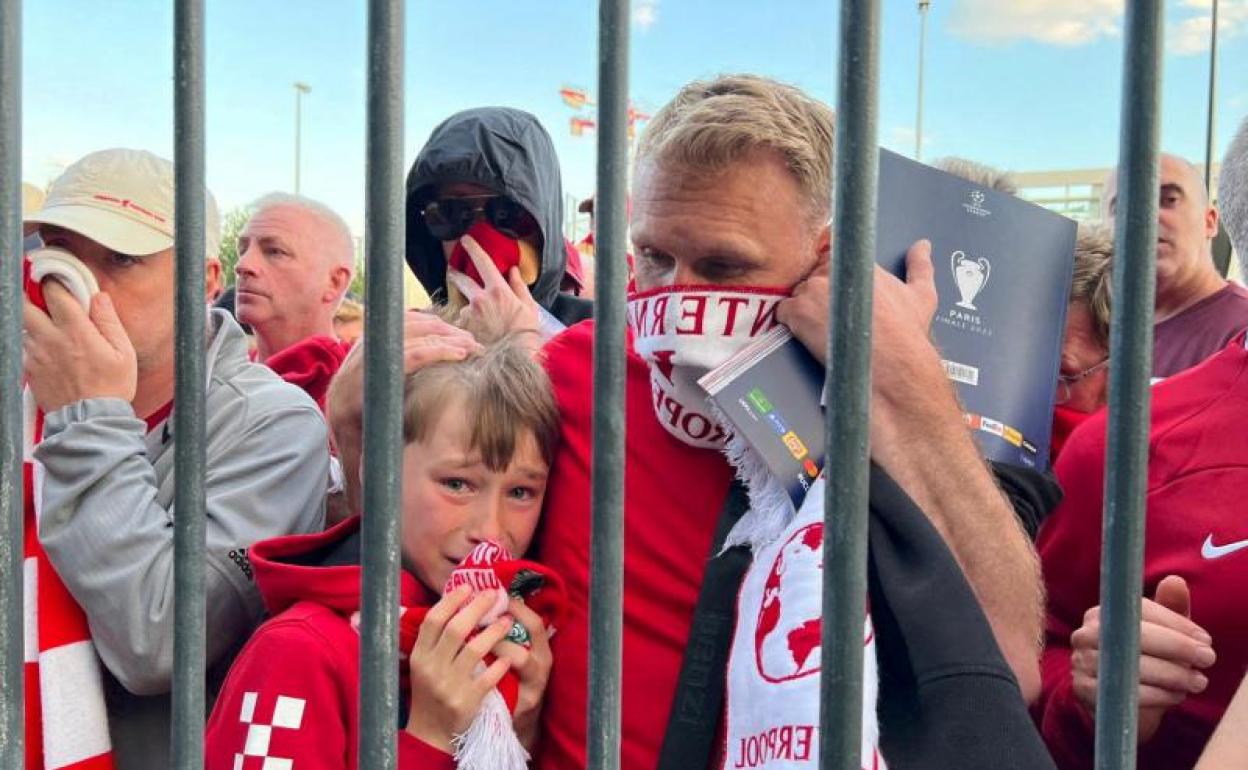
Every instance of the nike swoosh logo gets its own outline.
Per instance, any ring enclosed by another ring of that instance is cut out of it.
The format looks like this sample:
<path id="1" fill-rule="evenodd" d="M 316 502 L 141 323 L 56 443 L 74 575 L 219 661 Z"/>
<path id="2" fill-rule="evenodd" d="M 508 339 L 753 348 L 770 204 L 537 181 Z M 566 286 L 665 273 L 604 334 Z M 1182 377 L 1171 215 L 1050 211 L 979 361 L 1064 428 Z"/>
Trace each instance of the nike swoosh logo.
<path id="1" fill-rule="evenodd" d="M 1248 540 L 1243 540 L 1230 543 L 1223 545 L 1214 545 L 1211 534 L 1209 534 L 1202 545 L 1201 552 L 1202 557 L 1207 560 L 1213 560 L 1236 552 L 1243 549 L 1248 548 Z"/>

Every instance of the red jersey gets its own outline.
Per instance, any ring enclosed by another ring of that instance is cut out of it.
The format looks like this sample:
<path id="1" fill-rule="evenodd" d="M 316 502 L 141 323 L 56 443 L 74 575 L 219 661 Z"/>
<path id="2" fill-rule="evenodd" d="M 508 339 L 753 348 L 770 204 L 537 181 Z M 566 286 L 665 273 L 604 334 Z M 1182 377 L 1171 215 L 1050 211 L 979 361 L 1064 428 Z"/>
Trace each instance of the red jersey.
<path id="1" fill-rule="evenodd" d="M 1223 288 L 1179 313 L 1154 325 L 1153 376 L 1159 378 L 1167 377 L 1194 366 L 1220 351 L 1248 326 L 1248 290 L 1229 281 Z"/>
<path id="2" fill-rule="evenodd" d="M 256 581 L 271 617 L 250 639 L 232 665 L 207 725 L 205 739 L 205 770 L 264 770 L 275 766 L 303 770 L 354 770 L 357 765 L 360 638 L 348 619 L 359 607 L 361 571 L 359 564 L 358 516 L 322 533 L 281 537 L 257 543 L 249 554 Z M 399 770 L 455 770 L 453 757 L 399 729 L 397 736 Z M 400 578 L 400 602 L 407 607 L 428 606 L 436 597 L 405 571 Z"/>
<path id="3" fill-rule="evenodd" d="M 648 770 L 656 765 L 713 536 L 732 478 L 732 470 L 718 450 L 693 448 L 678 441 L 655 418 L 647 365 L 630 350 L 627 364 L 624 593 L 621 748 L 623 769 Z M 590 557 L 590 454 L 593 410 L 592 363 L 593 321 L 587 321 L 571 328 L 546 345 L 547 366 L 561 410 L 562 444 L 551 473 L 538 543 L 540 560 L 566 580 L 569 612 L 552 645 L 554 661 L 543 709 L 542 740 L 536 768 L 581 770 L 586 764 Z"/>
<path id="4" fill-rule="evenodd" d="M 1139 770 L 1191 768 L 1248 668 L 1248 624 L 1244 624 L 1241 589 L 1248 581 L 1248 519 L 1244 515 L 1242 493 L 1248 486 L 1248 433 L 1243 428 L 1248 409 L 1248 355 L 1241 336 L 1212 358 L 1153 387 L 1152 396 L 1143 592 L 1151 598 L 1160 579 L 1176 573 L 1190 586 L 1192 619 L 1211 634 L 1218 661 L 1208 670 L 1209 688 L 1169 710 L 1152 740 L 1139 748 Z M 1061 768 L 1092 767 L 1094 725 L 1072 691 L 1070 634 L 1081 625 L 1086 610 L 1098 604 L 1107 410 L 1099 410 L 1072 434 L 1055 467 L 1066 497 L 1041 531 L 1038 543 L 1048 595 L 1042 695 L 1035 708 L 1045 740 Z"/>

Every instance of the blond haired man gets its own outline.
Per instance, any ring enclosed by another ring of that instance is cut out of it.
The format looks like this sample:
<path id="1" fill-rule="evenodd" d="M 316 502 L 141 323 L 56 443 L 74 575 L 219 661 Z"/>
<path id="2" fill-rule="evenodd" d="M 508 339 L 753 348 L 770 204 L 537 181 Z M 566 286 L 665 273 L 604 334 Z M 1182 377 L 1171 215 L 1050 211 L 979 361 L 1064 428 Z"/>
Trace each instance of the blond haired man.
<path id="1" fill-rule="evenodd" d="M 45 279 L 24 304 L 25 371 L 30 409 L 28 467 L 31 478 L 27 523 L 27 603 L 40 620 L 27 641 L 27 668 L 41 683 L 27 703 L 27 766 L 62 767 L 109 756 L 120 770 L 169 768 L 169 694 L 173 664 L 173 612 L 174 386 L 174 168 L 171 162 L 144 151 L 115 149 L 85 155 L 54 181 L 41 208 L 24 219 L 39 231 L 44 247 L 30 255 L 32 269 L 50 266 L 59 279 Z M 206 410 L 207 660 L 211 690 L 221 681 L 231 654 L 263 616 L 246 551 L 255 540 L 322 527 L 328 456 L 324 424 L 313 402 L 263 367 L 249 363 L 242 330 L 224 311 L 213 311 L 208 324 Z M 219 272 L 214 253 L 220 227 L 214 201 L 206 194 L 209 273 Z"/>
<path id="2" fill-rule="evenodd" d="M 734 473 L 723 453 L 724 433 L 695 381 L 779 319 L 820 359 L 826 345 L 833 129 L 832 111 L 795 88 L 750 75 L 690 83 L 654 117 L 639 145 L 632 190 L 636 290 L 629 300 L 634 349 L 628 363 L 625 518 L 622 764 L 626 767 L 798 767 L 818 764 L 819 554 L 823 538 L 820 493 L 769 527 L 760 500 L 729 492 Z M 946 720 L 966 705 L 993 704 L 994 719 L 958 727 L 990 736 L 958 758 L 974 765 L 976 752 L 1026 768 L 1042 749 L 1026 715 L 1023 696 L 1038 688 L 1039 587 L 1031 548 L 972 443 L 927 331 L 936 300 L 928 244 L 920 241 L 909 253 L 907 282 L 877 271 L 873 351 L 872 452 L 873 563 L 872 614 L 866 625 L 867 663 L 862 762 L 904 767 L 946 751 L 928 740 L 945 729 L 915 705 L 921 692 L 942 699 Z M 567 581 L 573 610 L 554 643 L 557 661 L 548 692 L 540 767 L 568 769 L 584 765 L 588 628 L 588 517 L 592 322 L 574 327 L 547 345 L 545 353 L 563 415 L 563 447 L 554 467 L 539 552 Z M 880 695 L 882 734 L 875 733 L 875 658 L 900 688 Z M 948 687 L 938 695 L 915 684 L 931 666 L 948 664 Z M 902 637 L 922 633 L 932 652 L 909 658 Z M 902 570 L 925 574 L 929 592 L 906 593 Z M 730 550 L 715 559 L 726 536 Z M 726 725 L 717 722 L 726 699 Z"/>
<path id="3" fill-rule="evenodd" d="M 760 523 L 724 454 L 724 432 L 695 380 L 780 320 L 820 359 L 827 339 L 833 116 L 827 107 L 793 87 L 747 74 L 691 83 L 654 117 L 639 146 L 632 189 L 636 290 L 630 297 L 631 350 L 627 361 L 621 766 L 628 768 L 812 767 L 818 764 L 818 579 L 823 527 L 801 519 L 822 508 L 779 511 L 779 527 Z M 922 240 L 909 250 L 907 281 L 876 272 L 872 420 L 872 612 L 866 677 L 870 694 L 879 659 L 881 732 L 875 731 L 876 698 L 865 699 L 863 766 L 920 767 L 924 759 L 975 766 L 1045 767 L 1047 761 L 1023 703 L 1038 687 L 1039 587 L 1034 552 L 972 442 L 927 330 L 936 305 L 929 244 Z M 573 326 L 544 346 L 543 354 L 561 409 L 561 449 L 554 464 L 536 554 L 565 578 L 571 608 L 556 637 L 537 767 L 564 770 L 585 767 L 589 616 L 589 526 L 593 321 Z M 531 298 L 488 292 L 468 303 L 473 312 L 505 313 L 536 328 L 536 313 L 514 311 Z M 408 334 L 427 334 L 427 345 L 409 339 L 406 350 L 455 352 L 456 341 L 430 321 L 409 320 Z M 956 749 L 938 738 L 953 730 L 975 738 Z M 504 286 L 502 275 L 478 259 L 487 286 Z M 778 569 L 788 546 L 793 569 Z M 906 639 L 924 639 L 922 651 Z"/>

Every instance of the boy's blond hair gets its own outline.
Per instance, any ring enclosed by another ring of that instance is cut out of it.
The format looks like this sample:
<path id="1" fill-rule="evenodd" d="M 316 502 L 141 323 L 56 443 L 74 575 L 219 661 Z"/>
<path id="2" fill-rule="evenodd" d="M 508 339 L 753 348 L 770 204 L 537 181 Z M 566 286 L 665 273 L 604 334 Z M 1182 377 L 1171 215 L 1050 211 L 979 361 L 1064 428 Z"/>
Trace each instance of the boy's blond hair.
<path id="1" fill-rule="evenodd" d="M 493 471 L 505 471 L 526 434 L 532 435 L 546 466 L 552 465 L 559 433 L 559 415 L 551 384 L 542 366 L 534 359 L 530 348 L 511 334 L 491 342 L 483 340 L 484 350 L 460 361 L 435 363 L 421 368 L 406 378 L 403 412 L 403 435 L 405 445 L 423 441 L 449 408 L 456 407 L 463 412 L 470 427 L 469 448 L 478 452 L 485 465 Z"/>
<path id="2" fill-rule="evenodd" d="M 403 429 L 405 445 L 422 440 L 449 406 L 457 405 L 469 414 L 471 448 L 479 451 L 488 468 L 499 471 L 511 463 L 517 444 L 530 431 L 547 466 L 552 463 L 559 433 L 559 415 L 550 380 L 521 335 L 529 333 L 509 333 L 498 319 L 479 319 L 465 324 L 456 314 L 441 306 L 431 310 L 447 321 L 468 330 L 485 349 L 460 360 L 426 365 L 407 377 L 404 384 Z M 335 377 L 327 397 L 327 414 L 331 436 L 342 462 L 345 511 L 334 511 L 336 520 L 359 511 L 362 499 L 359 473 L 363 427 L 361 403 L 348 403 Z M 362 355 L 363 342 L 354 346 L 343 366 Z"/>

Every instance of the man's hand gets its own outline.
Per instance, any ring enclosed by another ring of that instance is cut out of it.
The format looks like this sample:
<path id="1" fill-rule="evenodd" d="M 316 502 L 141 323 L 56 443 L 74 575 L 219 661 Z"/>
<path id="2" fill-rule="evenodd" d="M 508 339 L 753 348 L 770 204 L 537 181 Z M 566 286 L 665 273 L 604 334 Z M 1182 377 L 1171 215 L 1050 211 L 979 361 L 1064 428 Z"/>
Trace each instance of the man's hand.
<path id="1" fill-rule="evenodd" d="M 350 514 L 358 512 L 361 504 L 360 465 L 363 441 L 362 436 L 364 358 L 362 342 L 353 347 L 332 381 L 326 397 L 326 415 L 342 466 L 345 491 L 345 510 Z M 407 376 L 427 365 L 442 361 L 459 361 L 482 348 L 469 333 L 456 327 L 429 313 L 409 310 L 404 315 L 403 346 L 403 371 Z"/>
<path id="2" fill-rule="evenodd" d="M 884 355 L 895 358 L 902 342 L 912 345 L 917 341 L 929 347 L 928 330 L 937 305 L 930 241 L 920 240 L 911 246 L 906 256 L 906 278 L 904 282 L 876 265 L 873 269 L 873 361 Z M 775 314 L 820 362 L 826 362 L 831 285 L 829 263 L 822 260 L 805 279 L 795 286 L 790 297 L 780 301 Z"/>
<path id="3" fill-rule="evenodd" d="M 510 603 L 509 614 L 529 632 L 531 646 L 527 648 L 504 639 L 491 651 L 499 658 L 508 659 L 519 680 L 518 698 L 513 717 L 513 723 L 518 737 L 527 750 L 532 751 L 535 745 L 542 703 L 553 659 L 549 643 L 549 634 L 540 616 L 525 605 L 522 599 L 513 598 Z"/>
<path id="4" fill-rule="evenodd" d="M 510 659 L 500 657 L 478 672 L 486 654 L 504 638 L 512 624 L 510 618 L 504 617 L 477 632 L 479 622 L 494 602 L 495 596 L 488 592 L 471 599 L 471 588 L 461 586 L 443 597 L 428 611 L 420 627 L 415 645 L 409 659 L 411 701 L 406 731 L 424 742 L 449 753 L 453 738 L 466 731 L 479 710 L 484 697 L 496 687 L 511 666 Z"/>
<path id="5" fill-rule="evenodd" d="M 459 312 L 465 321 L 486 318 L 501 323 L 507 331 L 530 331 L 535 333 L 535 345 L 540 346 L 540 337 L 536 336 L 540 327 L 538 304 L 533 298 L 517 267 L 512 267 L 505 279 L 491 258 L 471 236 L 466 235 L 461 238 L 461 242 L 482 279 L 480 286 L 465 274 L 452 270 L 448 271 L 447 280 L 455 285 L 469 303 Z"/>
<path id="6" fill-rule="evenodd" d="M 409 375 L 429 364 L 444 361 L 459 361 L 482 348 L 467 331 L 453 326 L 432 314 L 408 309 L 403 318 L 403 373 Z M 364 362 L 362 338 L 343 362 L 332 383 L 327 396 L 327 412 L 348 419 L 352 416 L 362 414 Z"/>
<path id="7" fill-rule="evenodd" d="M 922 239 L 911 246 L 906 255 L 906 277 L 903 281 L 877 267 L 874 274 L 871 367 L 870 457 L 911 497 L 945 540 L 984 609 L 1003 654 L 1017 677 L 1025 701 L 1035 699 L 1040 689 L 1037 641 L 1040 637 L 1042 600 L 1036 556 L 1006 499 L 995 484 L 966 427 L 956 396 L 928 332 L 938 305 L 929 242 Z M 825 357 L 829 290 L 827 269 L 814 271 L 777 310 L 777 317 L 821 360 Z"/>
<path id="8" fill-rule="evenodd" d="M 1139 686 L 1139 740 L 1141 744 L 1152 738 L 1167 710 L 1183 701 L 1188 695 L 1203 692 L 1209 683 L 1202 670 L 1211 666 L 1216 659 L 1210 634 L 1190 620 L 1190 595 L 1186 582 L 1180 577 L 1171 575 L 1159 582 L 1154 600 L 1142 599 L 1142 619 L 1140 635 Z M 1087 610 L 1083 625 L 1071 635 L 1073 688 L 1077 697 L 1091 715 L 1095 715 L 1100 639 L 1100 606 Z"/>
<path id="9" fill-rule="evenodd" d="M 43 282 L 43 291 L 48 307 L 47 314 L 25 299 L 23 310 L 25 374 L 34 399 L 45 413 L 87 398 L 118 398 L 130 402 L 134 399 L 137 385 L 137 368 L 136 353 L 108 295 L 100 291 L 92 297 L 89 314 L 68 291 L 55 280 Z"/>

